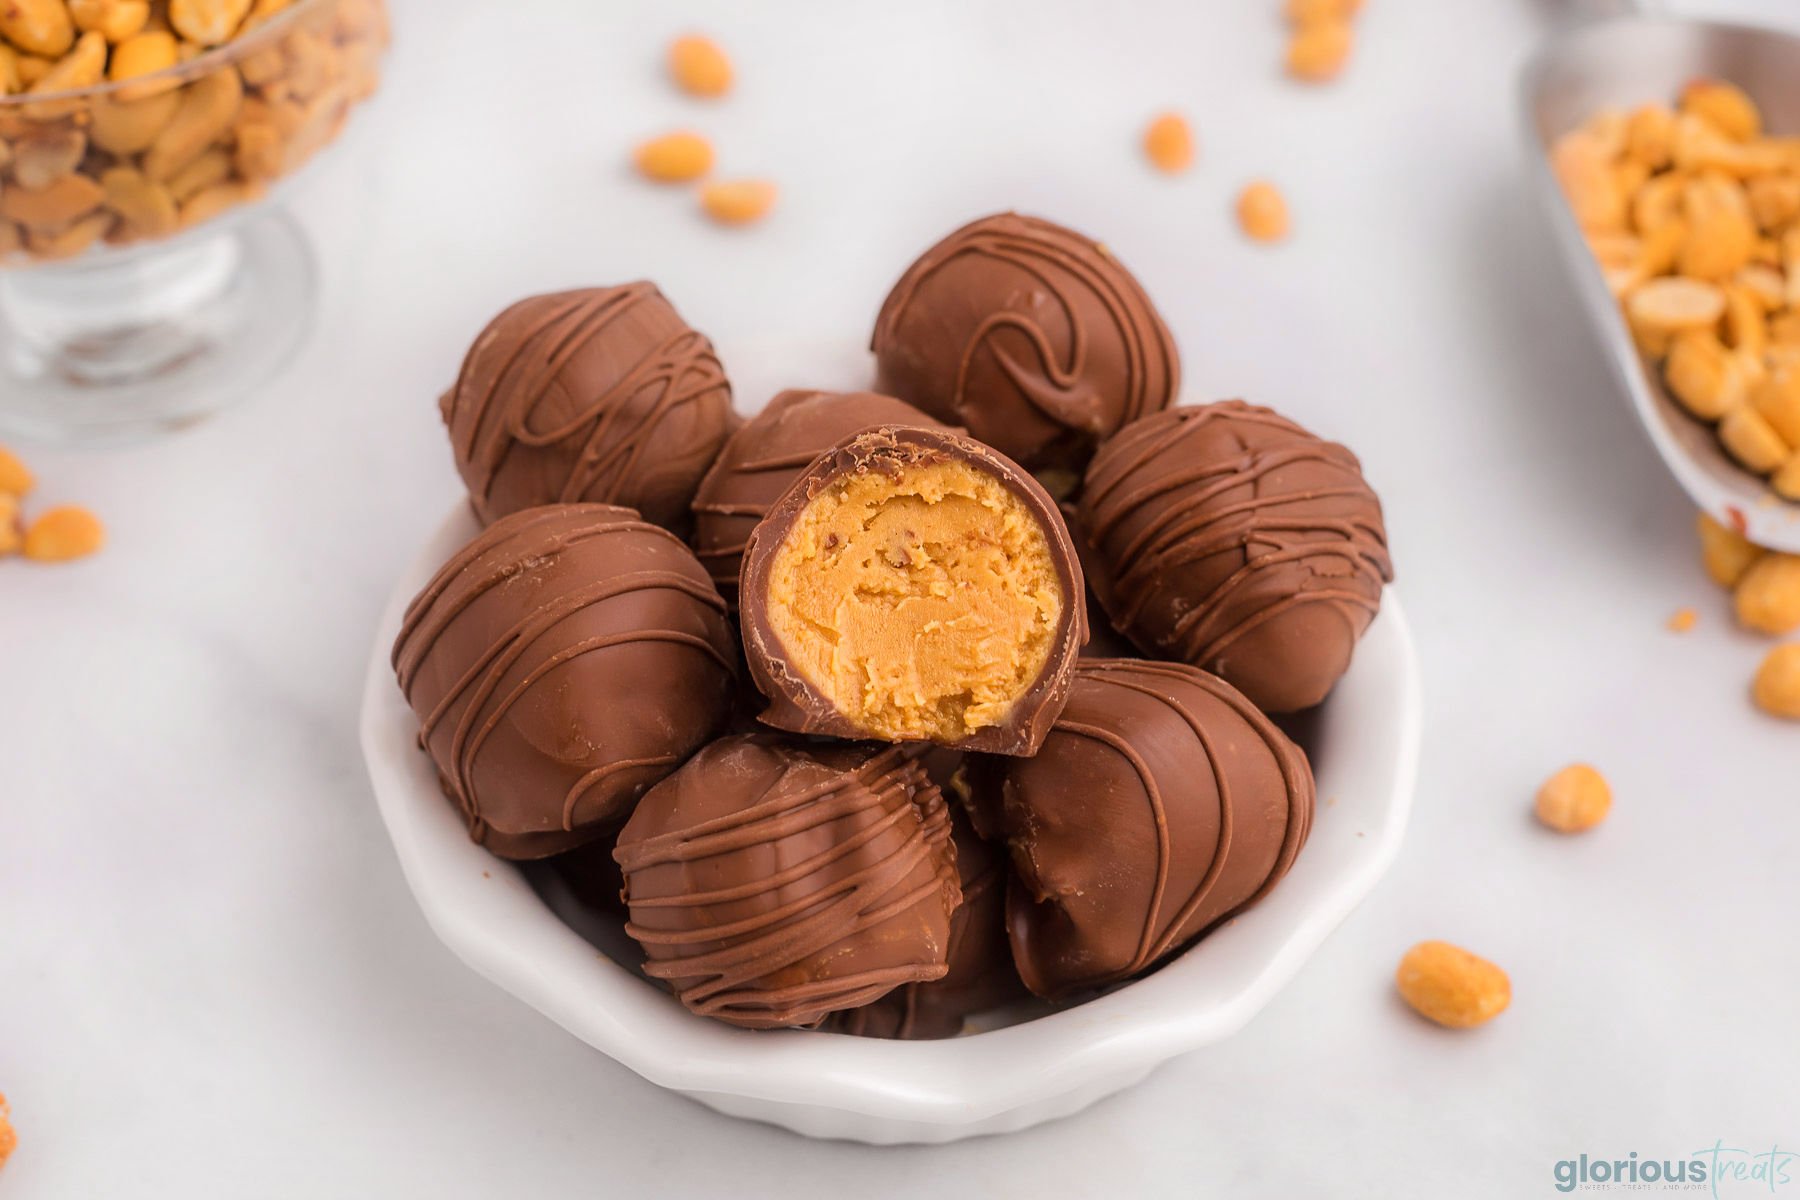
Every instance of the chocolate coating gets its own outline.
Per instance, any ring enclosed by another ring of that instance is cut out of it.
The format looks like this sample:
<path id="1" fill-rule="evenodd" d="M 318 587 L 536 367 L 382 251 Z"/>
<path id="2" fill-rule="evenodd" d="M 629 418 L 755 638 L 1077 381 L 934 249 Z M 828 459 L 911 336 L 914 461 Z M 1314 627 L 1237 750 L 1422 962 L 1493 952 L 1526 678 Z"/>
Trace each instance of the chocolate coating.
<path id="1" fill-rule="evenodd" d="M 625 874 L 630 934 L 646 952 L 645 974 L 668 981 L 689 1010 L 750 1029 L 813 1025 L 832 1012 L 869 1003 L 898 986 L 944 976 L 951 915 L 960 901 L 945 801 L 917 762 L 897 748 L 802 744 L 767 735 L 725 737 L 707 746 L 644 798 L 620 835 L 615 854 Z"/>
<path id="2" fill-rule="evenodd" d="M 767 725 L 796 732 L 850 738 L 868 738 L 872 734 L 845 715 L 788 660 L 790 652 L 772 626 L 768 611 L 773 562 L 784 538 L 811 501 L 846 477 L 866 473 L 891 474 L 911 465 L 960 460 L 998 481 L 1036 519 L 1045 537 L 1062 594 L 1062 606 L 1044 667 L 1001 720 L 948 743 L 958 749 L 1003 754 L 1032 754 L 1039 746 L 1066 699 L 1081 646 L 1086 642 L 1085 581 L 1067 528 L 1052 499 L 1026 471 L 989 447 L 950 430 L 884 426 L 853 435 L 814 461 L 776 502 L 751 534 L 741 572 L 740 613 L 745 658 L 752 678 L 769 703 L 759 719 Z"/>
<path id="3" fill-rule="evenodd" d="M 496 521 L 452 557 L 409 607 L 392 656 L 400 686 L 421 721 L 419 740 L 437 766 L 446 795 L 465 813 L 473 839 L 505 858 L 534 859 L 571 849 L 619 825 L 643 792 L 672 771 L 727 720 L 734 683 L 735 647 L 722 601 L 685 544 L 626 509 L 588 504 L 531 509 Z"/>
<path id="4" fill-rule="evenodd" d="M 487 523 L 514 511 L 557 502 L 596 501 L 633 508 L 654 524 L 685 533 L 694 490 L 735 425 L 729 385 L 710 341 L 688 326 L 652 283 L 637 283 L 530 297 L 510 306 L 485 328 L 468 351 L 457 381 L 440 402 L 458 468 L 479 517 Z"/>
<path id="5" fill-rule="evenodd" d="M 1355 644 L 1377 612 L 1384 583 L 1393 578 L 1380 501 L 1364 479 L 1356 456 L 1265 408 L 1230 401 L 1173 409 L 1135 423 L 1103 446 L 1087 473 L 1077 522 L 1090 550 L 1090 579 L 1114 626 L 1150 655 L 1191 663 L 1224 678 L 1273 713 L 1299 710 L 1321 702 L 1350 663 Z"/>
<path id="6" fill-rule="evenodd" d="M 1129 660 L 1085 660 L 1069 702 L 1036 758 L 989 760 L 983 767 L 999 775 L 999 788 L 977 792 L 978 830 L 1007 840 L 1014 870 L 1007 901 L 1010 943 L 1019 972 L 1032 993 L 1051 998 L 1129 978 L 1166 959 L 1219 921 L 1262 897 L 1284 876 L 1307 837 L 1314 809 L 1314 781 L 1304 754 L 1240 693 L 1221 680 L 1187 665 Z"/>
<path id="7" fill-rule="evenodd" d="M 1171 405 L 1179 389 L 1179 358 L 1171 335 L 1139 283 L 1104 247 L 1073 231 L 1039 218 L 1002 213 L 967 224 L 924 253 L 900 278 L 879 313 L 871 342 L 878 366 L 877 391 L 897 396 L 945 422 L 955 424 L 1031 469 L 1060 466 L 1081 469 L 1097 443 L 1130 422 Z"/>
<path id="8" fill-rule="evenodd" d="M 793 482 L 820 455 L 854 433 L 883 424 L 937 427 L 939 423 L 905 402 L 871 392 L 840 393 L 789 389 L 779 394 L 732 435 L 701 482 L 693 502 L 695 551 L 728 603 L 735 605 L 743 553 L 751 532 Z"/>
<path id="9" fill-rule="evenodd" d="M 1005 858 L 976 835 L 967 812 L 970 794 L 969 772 L 958 753 L 936 749 L 922 759 L 928 774 L 946 795 L 963 904 L 951 915 L 946 974 L 940 980 L 903 985 L 871 1004 L 834 1014 L 824 1028 L 851 1035 L 907 1040 L 941 1039 L 956 1036 L 963 1028 L 966 1018 L 1022 998 L 1025 992 L 1012 963 L 1005 922 Z"/>

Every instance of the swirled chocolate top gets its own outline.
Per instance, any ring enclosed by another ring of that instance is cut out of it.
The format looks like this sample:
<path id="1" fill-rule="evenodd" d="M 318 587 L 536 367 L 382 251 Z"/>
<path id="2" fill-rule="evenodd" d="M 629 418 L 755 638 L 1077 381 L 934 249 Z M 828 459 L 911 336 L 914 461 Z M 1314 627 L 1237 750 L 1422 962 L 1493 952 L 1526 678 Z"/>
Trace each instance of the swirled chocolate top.
<path id="1" fill-rule="evenodd" d="M 1142 287 L 1106 248 L 1078 233 L 1040 218 L 1003 213 L 972 222 L 943 239 L 910 266 L 884 301 L 871 339 L 878 366 L 877 391 L 894 395 L 1010 456 L 1028 469 L 1083 467 L 1097 443 L 1128 423 L 1173 404 L 1179 386 L 1179 359 L 1173 339 Z"/>
<path id="2" fill-rule="evenodd" d="M 456 461 L 478 515 L 485 522 L 525 508 L 559 502 L 596 501 L 633 508 L 651 523 L 685 533 L 693 492 L 734 427 L 730 388 L 709 339 L 690 328 L 652 283 L 639 282 L 530 297 L 507 308 L 484 329 L 469 349 L 455 384 L 439 403 Z"/>

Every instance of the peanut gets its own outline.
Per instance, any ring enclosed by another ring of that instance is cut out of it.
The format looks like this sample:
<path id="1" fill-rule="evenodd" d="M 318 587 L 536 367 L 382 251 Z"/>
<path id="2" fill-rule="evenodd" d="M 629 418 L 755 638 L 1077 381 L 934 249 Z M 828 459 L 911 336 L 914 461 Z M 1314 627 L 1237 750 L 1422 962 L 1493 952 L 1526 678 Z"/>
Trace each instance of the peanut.
<path id="1" fill-rule="evenodd" d="M 1697 515 L 1696 526 L 1700 544 L 1702 561 L 1707 574 L 1723 588 L 1734 588 L 1749 567 L 1766 552 L 1750 542 L 1739 533 L 1721 524 L 1703 511 Z"/>
<path id="2" fill-rule="evenodd" d="M 1770 715 L 1800 721 L 1800 643 L 1790 643 L 1774 647 L 1763 660 L 1754 678 L 1752 692 L 1755 703 Z"/>
<path id="3" fill-rule="evenodd" d="M 215 184 L 195 194 L 182 205 L 180 213 L 180 224 L 182 228 L 191 228 L 222 213 L 231 208 L 255 198 L 258 193 L 254 185 L 239 181 L 227 181 Z"/>
<path id="4" fill-rule="evenodd" d="M 1764 264 L 1754 263 L 1741 269 L 1733 278 L 1733 282 L 1754 297 L 1767 314 L 1785 305 L 1785 281 L 1780 271 Z"/>
<path id="5" fill-rule="evenodd" d="M 1707 329 L 1724 317 L 1725 295 L 1721 288 L 1707 282 L 1680 277 L 1661 277 L 1650 281 L 1632 291 L 1626 301 L 1627 315 L 1634 325 L 1658 332 L 1673 333 L 1691 329 Z"/>
<path id="6" fill-rule="evenodd" d="M 43 562 L 67 561 L 94 553 L 103 546 L 105 538 L 104 526 L 92 512 L 80 506 L 67 505 L 49 509 L 37 517 L 26 529 L 23 551 L 28 559 Z"/>
<path id="7" fill-rule="evenodd" d="M 1697 611 L 1690 607 L 1682 607 L 1672 614 L 1667 623 L 1667 627 L 1671 632 L 1680 633 L 1690 632 L 1697 624 L 1699 619 Z"/>
<path id="8" fill-rule="evenodd" d="M 1751 404 L 1781 438 L 1791 446 L 1800 447 L 1800 368 L 1790 364 L 1777 368 L 1751 393 Z"/>
<path id="9" fill-rule="evenodd" d="M 114 47 L 109 68 L 109 79 L 122 81 L 160 73 L 176 66 L 178 59 L 178 43 L 172 34 L 163 30 L 151 30 L 139 34 Z M 177 85 L 172 80 L 161 80 L 154 84 L 142 84 L 130 89 L 120 89 L 121 98 L 129 100 L 160 93 Z"/>
<path id="10" fill-rule="evenodd" d="M 1775 174 L 1761 174 L 1747 181 L 1746 188 L 1752 214 L 1759 228 L 1766 233 L 1779 233 L 1800 215 L 1800 177 Z"/>
<path id="11" fill-rule="evenodd" d="M 116 45 L 134 36 L 144 28 L 150 15 L 150 6 L 147 0 L 68 0 L 68 7 L 76 27 L 80 30 L 98 32 L 110 43 Z"/>
<path id="12" fill-rule="evenodd" d="M 20 550 L 23 544 L 23 530 L 20 519 L 20 505 L 18 497 L 10 493 L 0 491 L 0 557 L 16 553 Z"/>
<path id="13" fill-rule="evenodd" d="M 286 159 L 281 135 L 271 121 L 239 124 L 234 152 L 234 162 L 238 173 L 246 179 L 257 180 L 271 180 L 281 174 Z"/>
<path id="14" fill-rule="evenodd" d="M 1756 105 L 1743 90 L 1729 83 L 1716 80 L 1696 80 L 1683 89 L 1680 99 L 1681 112 L 1697 115 L 1727 137 L 1742 142 L 1757 137 L 1762 131 L 1762 120 Z"/>
<path id="15" fill-rule="evenodd" d="M 1290 38 L 1285 61 L 1287 73 L 1293 78 L 1309 82 L 1326 82 L 1339 75 L 1348 60 L 1352 46 L 1353 36 L 1350 24 L 1343 19 L 1323 19 L 1306 23 L 1297 27 Z"/>
<path id="16" fill-rule="evenodd" d="M 1751 630 L 1780 636 L 1800 628 L 1800 556 L 1780 553 L 1769 553 L 1760 557 L 1748 567 L 1737 584 L 1734 595 L 1734 609 L 1740 623 Z"/>
<path id="17" fill-rule="evenodd" d="M 1552 167 L 1580 226 L 1587 230 L 1618 230 L 1625 228 L 1627 211 L 1626 199 L 1613 168 L 1613 157 L 1601 137 L 1585 126 L 1559 138 L 1552 150 Z"/>
<path id="18" fill-rule="evenodd" d="M 1362 6 L 1362 0 L 1287 0 L 1284 9 L 1284 18 L 1292 25 L 1303 25 L 1322 20 L 1350 20 L 1356 15 Z"/>
<path id="19" fill-rule="evenodd" d="M 31 92 L 49 94 L 87 88 L 99 83 L 104 77 L 107 54 L 107 44 L 103 36 L 97 32 L 88 32 L 81 35 L 70 52 L 59 61 L 32 86 Z"/>
<path id="20" fill-rule="evenodd" d="M 22 188 L 42 190 L 72 172 L 85 154 L 87 143 L 86 135 L 71 127 L 55 127 L 19 143 L 14 150 L 13 179 Z"/>
<path id="21" fill-rule="evenodd" d="M 1396 986 L 1403 997 L 1420 1015 L 1449 1028 L 1469 1028 L 1485 1023 L 1507 1008 L 1511 998 L 1510 980 L 1497 965 L 1444 941 L 1424 941 L 1412 947 L 1402 959 L 1396 973 Z"/>
<path id="22" fill-rule="evenodd" d="M 1644 105 L 1632 113 L 1628 121 L 1626 153 L 1634 160 L 1655 171 L 1668 166 L 1672 160 L 1672 148 L 1675 118 L 1671 111 L 1660 105 Z"/>
<path id="23" fill-rule="evenodd" d="M 639 144 L 634 154 L 634 161 L 640 173 L 649 179 L 660 182 L 689 182 L 703 177 L 713 166 L 714 153 L 710 142 L 700 134 L 689 131 L 677 131 Z"/>
<path id="24" fill-rule="evenodd" d="M 1535 813 L 1541 823 L 1561 833 L 1585 832 L 1601 823 L 1609 813 L 1612 801 L 1610 786 L 1598 770 L 1587 764 L 1574 764 L 1560 770 L 1542 785 L 1535 799 Z"/>
<path id="25" fill-rule="evenodd" d="M 1255 180 L 1240 192 L 1236 205 L 1238 222 L 1244 233 L 1254 240 L 1267 243 L 1281 240 L 1289 235 L 1290 219 L 1285 197 L 1271 182 Z"/>
<path id="26" fill-rule="evenodd" d="M 61 0 L 5 0 L 0 6 L 0 34 L 25 53 L 54 59 L 66 54 L 75 40 L 75 29 L 68 10 Z"/>
<path id="27" fill-rule="evenodd" d="M 1778 495 L 1790 500 L 1800 500 L 1800 451 L 1798 451 L 1771 477 L 1771 486 Z"/>
<path id="28" fill-rule="evenodd" d="M 249 13 L 252 0 L 168 0 L 168 19 L 174 30 L 187 40 L 201 46 L 214 46 L 229 40 Z"/>
<path id="29" fill-rule="evenodd" d="M 81 219 L 93 211 L 101 202 L 102 194 L 99 185 L 85 175 L 71 174 L 63 176 L 47 187 L 34 190 L 13 186 L 0 193 L 0 215 L 25 226 L 30 231 L 54 231 Z"/>
<path id="30" fill-rule="evenodd" d="M 1718 178 L 1707 178 L 1691 182 L 1683 196 L 1690 234 L 1681 249 L 1677 264 L 1678 273 L 1692 278 L 1718 280 L 1728 277 L 1750 262 L 1758 239 L 1755 223 L 1750 215 L 1747 197 L 1737 184 Z"/>
<path id="31" fill-rule="evenodd" d="M 233 168 L 233 158 L 226 150 L 214 148 L 208 150 L 170 178 L 163 182 L 168 192 L 178 205 L 200 192 L 229 178 Z"/>
<path id="32" fill-rule="evenodd" d="M 27 230 L 27 244 L 32 253 L 40 259 L 54 260 L 74 257 L 89 248 L 107 234 L 115 219 L 109 212 L 96 212 L 60 229 L 52 231 Z"/>
<path id="33" fill-rule="evenodd" d="M 1718 435 L 1727 450 L 1739 463 L 1758 474 L 1768 474 L 1785 462 L 1792 450 L 1763 416 L 1749 405 L 1739 405 L 1724 415 L 1718 426 Z"/>
<path id="34" fill-rule="evenodd" d="M 765 217 L 775 202 L 777 190 L 773 183 L 761 180 L 738 180 L 708 184 L 702 189 L 701 198 L 702 206 L 707 215 L 720 224 L 739 225 L 753 223 Z"/>
<path id="35" fill-rule="evenodd" d="M 182 104 L 182 96 L 172 91 L 138 100 L 114 100 L 103 97 L 96 99 L 91 110 L 90 136 L 94 144 L 115 155 L 131 155 L 149 148 L 168 127 Z"/>
<path id="36" fill-rule="evenodd" d="M 134 167 L 113 167 L 104 172 L 101 178 L 108 208 L 119 216 L 134 236 L 159 237 L 174 231 L 178 225 L 178 211 L 176 201 L 166 187 L 148 180 Z"/>
<path id="37" fill-rule="evenodd" d="M 142 170 L 150 178 L 164 183 L 200 155 L 208 146 L 231 126 L 242 99 L 242 84 L 237 72 L 231 66 L 223 66 L 188 85 L 183 91 L 180 106 L 167 126 L 145 153 Z"/>
<path id="38" fill-rule="evenodd" d="M 1165 112 L 1155 117 L 1146 129 L 1143 141 L 1145 153 L 1155 168 L 1167 174 L 1179 174 L 1191 167 L 1195 158 L 1194 138 L 1188 122 L 1177 112 Z"/>
<path id="39" fill-rule="evenodd" d="M 1664 365 L 1664 377 L 1670 392 L 1692 414 L 1704 420 L 1719 420 L 1743 401 L 1744 385 L 1738 361 L 1711 331 L 1689 330 L 1672 338 Z"/>
<path id="40" fill-rule="evenodd" d="M 31 491 L 35 483 L 35 476 L 20 458 L 4 446 L 0 446 L 0 493 L 22 498 Z"/>
<path id="41" fill-rule="evenodd" d="M 682 91 L 697 97 L 714 98 L 722 96 L 730 90 L 733 82 L 733 69 L 730 60 L 721 47 L 710 39 L 699 35 L 688 35 L 676 39 L 669 47 L 667 65 L 671 78 Z"/>

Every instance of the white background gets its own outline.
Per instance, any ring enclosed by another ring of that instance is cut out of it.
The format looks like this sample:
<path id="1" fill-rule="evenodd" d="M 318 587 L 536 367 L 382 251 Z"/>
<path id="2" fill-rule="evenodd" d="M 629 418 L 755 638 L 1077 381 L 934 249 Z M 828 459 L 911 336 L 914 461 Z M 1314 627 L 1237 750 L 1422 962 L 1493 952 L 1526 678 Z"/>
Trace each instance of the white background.
<path id="1" fill-rule="evenodd" d="M 118 453 L 32 453 L 44 502 L 84 501 L 106 516 L 113 544 L 97 559 L 59 570 L 0 563 L 0 1079 L 22 1139 L 0 1197 L 786 1195 L 1532 1196 L 1549 1194 L 1554 1161 L 1579 1154 L 1677 1157 L 1711 1143 L 1800 1146 L 1800 730 L 1755 713 L 1745 690 L 1766 643 L 1730 629 L 1727 600 L 1699 572 L 1687 506 L 1603 372 L 1523 180 L 1513 101 L 1519 64 L 1555 14 L 1531 0 L 1371 0 L 1347 78 L 1319 91 L 1283 81 L 1278 0 L 761 5 L 401 0 L 387 89 L 296 200 L 325 263 L 321 323 L 302 359 L 263 394 L 186 435 Z M 645 1084 L 468 972 L 434 940 L 407 894 L 368 795 L 354 735 L 358 686 L 378 608 L 397 569 L 458 491 L 433 404 L 483 320 L 526 292 L 651 276 L 717 344 L 749 405 L 777 386 L 846 382 L 886 287 L 916 252 L 966 218 L 1011 205 L 1060 219 L 1106 240 L 1156 297 L 1180 341 L 1188 400 L 1245 394 L 1352 444 L 1386 499 L 1402 589 L 1420 638 L 1429 711 L 1415 825 L 1388 880 L 1248 1030 L 1072 1120 L 997 1140 L 894 1152 L 815 1142 L 721 1117 Z M 637 138 L 688 123 L 715 136 L 726 171 L 770 174 L 785 190 L 776 216 L 750 232 L 710 229 L 687 194 L 638 183 L 623 164 Z M 1421 1023 L 1392 994 L 1393 963 L 1425 936 L 1463 942 L 1512 972 L 1514 1007 L 1485 1030 L 1454 1035 Z M 1543 776 L 1577 758 L 1600 764 L 1617 788 L 1614 817 L 1592 836 L 1565 840 L 1533 826 L 1529 799 Z M 692 24 L 734 51 L 742 87 L 719 107 L 681 99 L 659 77 L 664 39 Z M 1245 244 L 1229 220 L 1236 188 L 1266 173 L 1291 197 L 1297 236 L 1278 250 Z M 1150 113 L 1174 104 L 1197 123 L 1200 168 L 1173 182 L 1142 167 L 1136 137 Z M 1685 638 L 1662 626 L 1684 604 L 1702 615 Z M 1793 20 L 1792 0 L 1732 9 Z"/>

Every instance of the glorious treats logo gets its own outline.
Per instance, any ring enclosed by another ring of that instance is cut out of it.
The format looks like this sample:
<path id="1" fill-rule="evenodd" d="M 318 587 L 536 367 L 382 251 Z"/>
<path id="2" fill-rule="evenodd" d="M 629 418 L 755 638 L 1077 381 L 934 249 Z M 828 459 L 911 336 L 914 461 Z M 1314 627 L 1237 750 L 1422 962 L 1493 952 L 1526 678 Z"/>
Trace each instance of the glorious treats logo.
<path id="1" fill-rule="evenodd" d="M 1721 1139 L 1686 1156 L 1650 1157 L 1633 1150 L 1625 1157 L 1606 1158 L 1585 1154 L 1556 1162 L 1553 1169 L 1556 1191 L 1564 1193 L 1583 1191 L 1686 1191 L 1720 1198 L 1778 1192 L 1800 1177 L 1800 1151 L 1786 1151 L 1775 1145 L 1766 1150 L 1728 1145 Z"/>

